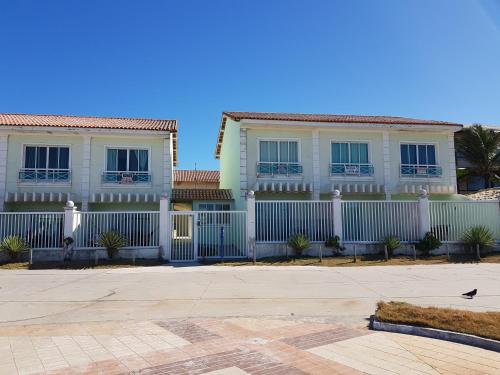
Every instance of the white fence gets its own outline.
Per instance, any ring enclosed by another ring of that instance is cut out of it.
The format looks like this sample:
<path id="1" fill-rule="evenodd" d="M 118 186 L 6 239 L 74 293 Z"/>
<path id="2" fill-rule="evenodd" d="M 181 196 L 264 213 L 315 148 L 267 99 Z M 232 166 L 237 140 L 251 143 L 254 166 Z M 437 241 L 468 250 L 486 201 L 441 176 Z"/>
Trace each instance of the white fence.
<path id="1" fill-rule="evenodd" d="M 286 242 L 293 234 L 304 234 L 313 242 L 323 242 L 328 238 L 334 235 L 333 220 L 333 201 L 257 201 L 255 206 L 256 210 L 256 242 Z"/>
<path id="2" fill-rule="evenodd" d="M 95 248 L 99 247 L 98 240 L 100 234 L 104 232 L 115 231 L 122 233 L 127 238 L 127 247 L 140 248 L 159 246 L 159 212 L 139 212 L 134 211 L 130 212 L 75 212 L 74 239 L 76 248 Z"/>
<path id="3" fill-rule="evenodd" d="M 342 204 L 343 241 L 352 242 L 371 243 L 380 242 L 387 236 L 397 236 L 402 242 L 412 242 L 419 239 L 419 231 L 418 202 L 404 201 L 343 201 Z"/>
<path id="4" fill-rule="evenodd" d="M 62 247 L 64 218 L 64 214 L 60 212 L 56 213 L 16 212 L 14 213 L 0 213 L 0 240 L 11 235 L 18 235 L 27 241 L 33 249 L 53 249 Z"/>
<path id="5" fill-rule="evenodd" d="M 481 225 L 487 227 L 494 235 L 497 241 L 500 240 L 500 201 L 430 201 L 430 222 L 431 230 L 441 241 L 450 242 L 460 242 L 465 231 L 471 227 Z"/>

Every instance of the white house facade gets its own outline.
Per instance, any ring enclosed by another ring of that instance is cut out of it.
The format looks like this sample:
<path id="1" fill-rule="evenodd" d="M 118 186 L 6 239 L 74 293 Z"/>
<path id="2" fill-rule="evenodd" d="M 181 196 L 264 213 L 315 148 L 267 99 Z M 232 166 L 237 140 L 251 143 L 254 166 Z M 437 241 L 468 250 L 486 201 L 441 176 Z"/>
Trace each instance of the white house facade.
<path id="1" fill-rule="evenodd" d="M 246 195 L 249 190 L 255 191 L 257 199 L 311 199 L 315 200 L 330 199 L 333 190 L 340 190 L 345 199 L 413 199 L 422 187 L 442 200 L 456 194 L 456 178 L 454 133 L 462 128 L 461 124 L 447 122 L 382 116 L 319 115 L 241 112 L 223 112 L 215 154 L 220 161 L 220 188 L 232 189 L 237 207 L 243 208 Z"/>

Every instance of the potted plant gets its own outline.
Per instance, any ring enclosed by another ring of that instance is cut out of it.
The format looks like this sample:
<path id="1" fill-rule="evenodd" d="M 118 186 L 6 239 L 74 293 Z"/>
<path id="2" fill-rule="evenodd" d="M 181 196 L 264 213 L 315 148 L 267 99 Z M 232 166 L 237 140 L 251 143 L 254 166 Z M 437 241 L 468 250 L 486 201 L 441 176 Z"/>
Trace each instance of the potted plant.
<path id="1" fill-rule="evenodd" d="M 333 237 L 329 237 L 325 242 L 325 247 L 330 248 L 333 250 L 334 255 L 340 255 L 340 251 L 341 253 L 344 249 L 344 248 L 340 243 L 340 237 L 337 235 Z"/>
<path id="2" fill-rule="evenodd" d="M 384 246 L 384 251 L 386 260 L 392 258 L 393 255 L 395 250 L 399 248 L 401 244 L 399 238 L 396 236 L 388 236 L 386 237 L 385 237 L 381 244 Z"/>
<path id="3" fill-rule="evenodd" d="M 11 260 L 17 260 L 22 253 L 30 250 L 30 246 L 22 237 L 15 235 L 4 238 L 0 244 L 0 250 L 7 253 Z"/>
<path id="4" fill-rule="evenodd" d="M 292 248 L 294 255 L 294 260 L 297 256 L 301 256 L 303 251 L 308 249 L 310 246 L 310 242 L 306 236 L 302 234 L 296 234 L 289 238 L 288 245 Z"/>
<path id="5" fill-rule="evenodd" d="M 415 246 L 415 248 L 421 252 L 424 257 L 426 257 L 430 256 L 430 252 L 435 249 L 437 249 L 442 246 L 442 242 L 431 232 L 427 232 L 422 240 L 419 241 Z"/>
<path id="6" fill-rule="evenodd" d="M 477 257 L 480 258 L 481 256 L 481 251 L 486 247 L 492 246 L 495 242 L 495 238 L 490 230 L 484 226 L 480 225 L 480 226 L 471 227 L 465 232 L 462 239 L 464 243 L 477 252 Z"/>
<path id="7" fill-rule="evenodd" d="M 99 246 L 104 247 L 107 251 L 109 259 L 113 259 L 114 255 L 118 253 L 119 249 L 127 245 L 127 241 L 125 237 L 119 232 L 115 231 L 107 231 L 109 232 L 104 232 L 100 234 L 98 241 Z"/>

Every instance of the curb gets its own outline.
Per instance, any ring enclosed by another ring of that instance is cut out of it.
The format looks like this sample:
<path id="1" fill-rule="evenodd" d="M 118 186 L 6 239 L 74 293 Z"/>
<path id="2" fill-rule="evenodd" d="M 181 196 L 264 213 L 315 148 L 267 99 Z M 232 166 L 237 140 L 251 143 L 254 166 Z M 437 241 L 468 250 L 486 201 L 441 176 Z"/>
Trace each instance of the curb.
<path id="1" fill-rule="evenodd" d="M 489 339 L 467 334 L 430 328 L 406 325 L 381 322 L 375 319 L 374 314 L 370 318 L 370 329 L 378 331 L 384 331 L 418 336 L 443 340 L 463 344 L 497 352 L 500 352 L 500 341 Z"/>

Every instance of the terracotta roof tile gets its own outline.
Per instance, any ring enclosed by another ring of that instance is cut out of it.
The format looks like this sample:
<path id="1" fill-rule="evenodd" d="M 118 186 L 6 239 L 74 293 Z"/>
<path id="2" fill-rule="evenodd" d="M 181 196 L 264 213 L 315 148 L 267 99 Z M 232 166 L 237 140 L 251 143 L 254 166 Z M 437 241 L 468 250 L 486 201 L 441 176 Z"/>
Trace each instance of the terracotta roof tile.
<path id="1" fill-rule="evenodd" d="M 172 201 L 182 201 L 205 200 L 232 200 L 233 196 L 231 190 L 227 189 L 172 189 Z"/>
<path id="2" fill-rule="evenodd" d="M 216 170 L 174 170 L 174 181 L 183 182 L 219 182 L 220 173 Z"/>
<path id="3" fill-rule="evenodd" d="M 177 120 L 146 119 L 126 118 L 114 118 L 102 117 L 80 116 L 53 115 L 17 114 L 0 114 L 0 126 L 32 126 L 55 127 L 88 128 L 116 129 L 127 130 L 139 130 L 164 131 L 177 132 Z"/>
<path id="4" fill-rule="evenodd" d="M 251 120 L 286 121 L 308 122 L 329 123 L 354 124 L 371 124 L 394 125 L 425 125 L 448 126 L 458 126 L 462 127 L 463 125 L 457 123 L 442 121 L 427 120 L 389 116 L 344 115 L 334 114 L 311 114 L 289 113 L 243 112 L 223 112 L 216 146 L 215 157 L 219 159 L 227 117 L 235 121 L 239 121 L 244 119 Z"/>

